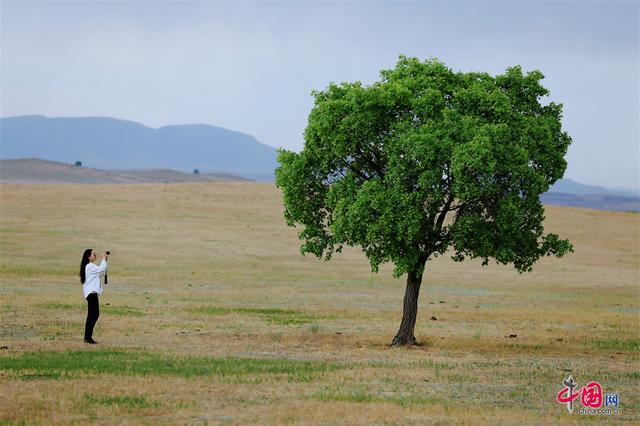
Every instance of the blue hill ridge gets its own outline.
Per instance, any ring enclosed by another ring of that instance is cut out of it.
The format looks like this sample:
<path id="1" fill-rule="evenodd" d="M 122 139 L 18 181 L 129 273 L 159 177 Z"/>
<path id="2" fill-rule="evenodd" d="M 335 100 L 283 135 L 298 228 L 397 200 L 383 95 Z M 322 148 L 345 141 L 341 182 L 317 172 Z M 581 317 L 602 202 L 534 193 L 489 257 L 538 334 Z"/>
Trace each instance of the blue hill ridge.
<path id="1" fill-rule="evenodd" d="M 84 166 L 108 170 L 158 168 L 164 168 L 187 172 L 198 169 L 202 172 L 226 173 L 262 181 L 273 181 L 277 154 L 276 149 L 259 142 L 252 136 L 239 132 L 202 124 L 167 126 L 155 129 L 135 122 L 105 117 L 53 118 L 36 115 L 0 118 L 0 159 L 11 159 L 35 157 L 47 160 L 68 163 L 81 160 Z"/>

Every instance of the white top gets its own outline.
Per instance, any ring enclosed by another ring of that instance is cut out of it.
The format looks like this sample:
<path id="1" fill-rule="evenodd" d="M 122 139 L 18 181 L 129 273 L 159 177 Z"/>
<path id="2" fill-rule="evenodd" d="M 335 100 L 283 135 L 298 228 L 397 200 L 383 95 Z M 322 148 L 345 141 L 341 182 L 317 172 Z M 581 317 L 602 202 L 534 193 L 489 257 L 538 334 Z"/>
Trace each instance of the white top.
<path id="1" fill-rule="evenodd" d="M 85 282 L 83 285 L 83 291 L 85 299 L 89 294 L 94 292 L 101 296 L 103 289 L 101 283 L 100 276 L 106 272 L 107 268 L 107 262 L 103 259 L 99 266 L 91 262 L 86 265 L 85 270 Z"/>

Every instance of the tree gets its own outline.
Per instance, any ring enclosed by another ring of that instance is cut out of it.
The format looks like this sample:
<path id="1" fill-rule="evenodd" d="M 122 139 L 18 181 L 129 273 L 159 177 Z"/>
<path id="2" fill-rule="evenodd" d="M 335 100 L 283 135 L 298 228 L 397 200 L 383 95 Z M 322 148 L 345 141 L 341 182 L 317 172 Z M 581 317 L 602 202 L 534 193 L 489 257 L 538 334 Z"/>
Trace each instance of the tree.
<path id="1" fill-rule="evenodd" d="M 76 160 L 74 164 L 76 167 L 80 167 L 82 166 L 82 162 L 78 160 L 77 161 Z"/>
<path id="2" fill-rule="evenodd" d="M 199 168 L 198 170 L 197 168 L 193 170 L 193 174 L 195 175 L 199 175 L 200 171 L 199 173 Z"/>
<path id="3" fill-rule="evenodd" d="M 501 264 L 512 264 L 520 272 L 530 271 L 539 258 L 549 255 L 560 257 L 573 249 L 571 243 L 553 234 L 543 234 L 544 209 L 538 197 L 565 173 L 565 155 L 571 139 L 561 128 L 562 104 L 541 105 L 540 98 L 550 93 L 540 83 L 544 76 L 538 70 L 524 74 L 518 65 L 497 76 L 476 72 L 455 72 L 436 60 L 421 61 L 401 56 L 394 69 L 381 71 L 381 80 L 369 86 L 356 83 L 330 84 L 326 90 L 313 92 L 315 100 L 304 135 L 305 145 L 300 153 L 280 149 L 275 183 L 282 189 L 286 221 L 289 226 L 301 225 L 302 254 L 309 253 L 328 260 L 345 246 L 361 246 L 375 273 L 381 263 L 393 262 L 395 276 L 407 275 L 401 324 L 392 345 L 413 344 L 419 293 L 425 266 L 429 260 L 450 250 L 454 261 L 480 257 L 486 266 L 490 258 Z"/>

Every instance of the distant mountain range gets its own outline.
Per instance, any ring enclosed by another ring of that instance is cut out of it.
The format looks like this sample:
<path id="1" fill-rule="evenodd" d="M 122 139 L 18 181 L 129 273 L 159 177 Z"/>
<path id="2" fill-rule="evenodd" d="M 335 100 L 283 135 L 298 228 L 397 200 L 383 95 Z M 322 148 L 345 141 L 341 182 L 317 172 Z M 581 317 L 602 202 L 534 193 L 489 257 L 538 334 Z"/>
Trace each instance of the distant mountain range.
<path id="1" fill-rule="evenodd" d="M 108 170 L 137 169 L 170 169 L 190 173 L 195 169 L 205 172 L 214 172 L 230 174 L 254 180 L 273 181 L 277 154 L 276 149 L 258 142 L 254 137 L 238 132 L 203 124 L 167 126 L 156 129 L 147 127 L 135 122 L 103 117 L 69 118 L 50 118 L 36 115 L 0 118 L 0 159 L 37 158 L 65 163 L 80 161 L 87 167 Z"/>
<path id="2" fill-rule="evenodd" d="M 21 159 L 20 161 L 0 161 L 0 179 L 4 182 L 55 182 L 60 183 L 83 182 L 88 183 L 187 182 L 246 179 L 273 182 L 277 153 L 275 148 L 259 143 L 254 137 L 238 132 L 203 124 L 169 126 L 153 129 L 134 122 L 104 117 L 70 118 L 48 118 L 44 116 L 20 116 L 0 119 L 0 160 Z M 629 190 L 616 190 L 598 186 L 581 184 L 569 179 L 561 179 L 546 193 L 541 196 L 542 203 L 609 210 L 640 211 L 640 194 Z M 84 167 L 71 166 L 76 161 L 81 161 Z M 197 176 L 191 172 L 197 168 L 201 173 Z"/>
<path id="3" fill-rule="evenodd" d="M 615 211 L 631 211 L 640 212 L 640 197 L 635 197 L 623 196 L 612 194 L 586 194 L 580 195 L 548 192 L 539 197 L 544 204 L 557 205 Z"/>
<path id="4" fill-rule="evenodd" d="M 569 179 L 560 179 L 550 188 L 549 192 L 556 193 L 560 193 L 577 195 L 600 194 L 614 195 L 626 197 L 640 197 L 640 191 L 636 190 L 636 191 L 624 189 L 614 189 L 598 186 L 582 184 Z"/>

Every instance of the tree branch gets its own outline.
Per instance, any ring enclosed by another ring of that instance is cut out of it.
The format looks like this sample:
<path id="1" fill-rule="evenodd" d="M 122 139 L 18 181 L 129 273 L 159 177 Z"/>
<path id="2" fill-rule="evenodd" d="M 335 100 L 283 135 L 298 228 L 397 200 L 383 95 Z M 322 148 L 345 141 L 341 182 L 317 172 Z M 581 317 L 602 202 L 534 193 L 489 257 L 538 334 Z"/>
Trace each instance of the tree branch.
<path id="1" fill-rule="evenodd" d="M 452 178 L 448 166 L 445 166 L 446 170 L 446 184 L 448 193 L 448 197 L 443 208 L 440 210 L 437 222 L 434 230 L 438 234 L 440 233 L 443 224 L 447 214 L 451 210 L 451 206 L 454 200 L 453 192 L 451 187 L 452 185 Z"/>
<path id="2" fill-rule="evenodd" d="M 438 233 L 441 231 L 445 218 L 447 214 L 450 210 L 449 210 L 454 198 L 452 193 L 450 192 L 447 200 L 442 210 L 441 210 L 434 230 Z"/>

